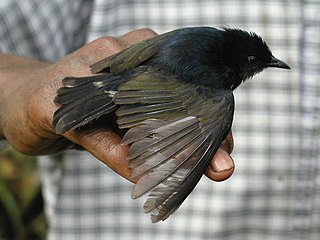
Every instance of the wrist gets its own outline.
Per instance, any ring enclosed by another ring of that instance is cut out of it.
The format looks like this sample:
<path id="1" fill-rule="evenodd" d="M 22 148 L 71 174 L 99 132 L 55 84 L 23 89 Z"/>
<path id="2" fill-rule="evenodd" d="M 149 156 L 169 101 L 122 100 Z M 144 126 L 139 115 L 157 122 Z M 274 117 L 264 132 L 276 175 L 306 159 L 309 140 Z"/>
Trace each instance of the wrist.
<path id="1" fill-rule="evenodd" d="M 4 54 L 0 54 L 0 89 L 2 90 L 0 96 L 0 139 L 7 139 L 11 144 L 11 141 L 18 141 L 24 137 L 24 132 L 28 130 L 28 104 L 30 97 L 34 93 L 34 89 L 39 86 L 39 80 L 44 81 L 44 78 L 37 78 L 36 74 L 48 64 L 30 59 L 13 55 Z"/>

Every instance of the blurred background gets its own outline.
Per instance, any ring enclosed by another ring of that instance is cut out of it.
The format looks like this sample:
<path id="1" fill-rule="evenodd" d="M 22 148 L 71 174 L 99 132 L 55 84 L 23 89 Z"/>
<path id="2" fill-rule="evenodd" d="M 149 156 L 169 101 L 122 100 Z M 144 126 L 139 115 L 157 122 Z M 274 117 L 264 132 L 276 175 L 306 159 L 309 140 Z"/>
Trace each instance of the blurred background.
<path id="1" fill-rule="evenodd" d="M 292 66 L 292 71 L 267 70 L 242 86 L 235 92 L 237 105 L 234 124 L 235 149 L 233 155 L 236 161 L 236 171 L 231 179 L 223 183 L 213 183 L 204 178 L 188 199 L 171 220 L 153 226 L 140 208 L 143 202 L 133 201 L 129 198 L 132 185 L 117 176 L 90 155 L 83 152 L 67 153 L 61 165 L 54 158 L 48 168 L 43 167 L 43 173 L 57 182 L 52 181 L 63 194 L 58 196 L 54 190 L 44 184 L 57 201 L 49 206 L 54 213 L 55 221 L 52 227 L 57 235 L 75 229 L 75 237 L 79 233 L 99 231 L 108 235 L 108 239 L 151 239 L 211 239 L 273 239 L 307 239 L 318 240 L 320 225 L 320 196 L 319 192 L 320 168 L 319 82 L 320 60 L 320 0 L 297 0 L 199 1 L 190 0 L 172 1 L 128 1 L 110 0 L 96 7 L 90 32 L 85 40 L 90 41 L 103 35 L 117 36 L 139 27 L 150 27 L 160 33 L 182 26 L 204 25 L 237 27 L 256 32 L 268 43 L 274 54 Z M 39 176 L 34 158 L 18 154 L 9 147 L 0 151 L 0 239 L 44 239 L 47 225 L 43 212 L 43 204 L 40 189 Z M 64 23 L 62 18 L 55 24 L 49 16 L 45 26 L 44 16 L 32 13 L 32 18 L 24 6 L 33 1 L 9 1 L 19 3 L 27 13 L 8 25 L 8 31 L 0 36 L 16 38 L 16 49 L 9 44 L 6 50 L 28 56 L 55 61 L 74 49 L 77 45 L 74 41 L 78 33 L 85 33 L 75 28 L 75 34 L 68 34 L 70 45 L 64 44 L 67 34 L 58 32 L 55 27 L 73 25 Z M 22 29 L 21 21 L 44 24 L 43 31 L 35 28 L 29 31 L 20 31 L 17 38 L 11 29 Z M 37 52 L 27 36 L 39 37 L 41 33 L 45 35 L 37 44 Z M 62 12 L 68 13 L 67 7 L 72 1 L 54 0 L 60 3 Z M 35 9 L 48 13 L 43 9 L 49 1 Z M 75 22 L 69 13 L 65 18 Z M 65 177 L 61 179 L 59 173 L 65 173 Z M 26 36 L 24 43 L 21 38 L 22 34 Z M 6 47 L 4 38 L 0 43 Z M 161 3 L 163 8 L 156 8 Z"/>
<path id="2" fill-rule="evenodd" d="M 40 177 L 38 172 L 35 158 L 33 157 L 23 155 L 15 151 L 9 146 L 3 147 L 0 150 L 0 239 L 19 239 L 17 240 L 31 239 L 36 240 L 41 239 L 45 239 L 46 233 L 47 225 L 43 209 L 43 201 L 40 184 Z"/>

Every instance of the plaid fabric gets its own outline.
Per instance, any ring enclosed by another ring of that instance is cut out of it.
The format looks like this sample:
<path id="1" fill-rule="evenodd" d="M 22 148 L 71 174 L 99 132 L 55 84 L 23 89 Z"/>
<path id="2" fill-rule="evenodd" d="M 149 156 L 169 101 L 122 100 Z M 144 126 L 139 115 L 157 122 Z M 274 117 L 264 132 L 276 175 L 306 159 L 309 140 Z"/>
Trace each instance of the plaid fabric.
<path id="1" fill-rule="evenodd" d="M 5 52 L 12 52 L 31 57 L 48 61 L 55 61 L 83 45 L 87 36 L 86 34 L 89 22 L 89 15 L 91 12 L 91 0 L 83 0 L 68 2 L 60 1 L 33 0 L 23 1 L 15 0 L 7 1 L 1 1 L 0 6 L 0 20 L 1 24 L 0 31 L 0 39 L 1 37 L 0 49 Z"/>
<path id="2" fill-rule="evenodd" d="M 237 106 L 233 128 L 236 147 L 233 154 L 236 164 L 236 171 L 231 179 L 222 183 L 213 183 L 204 177 L 190 196 L 175 214 L 163 223 L 151 224 L 148 216 L 142 213 L 142 200 L 130 200 L 131 184 L 119 177 L 97 160 L 83 152 L 69 152 L 63 155 L 40 159 L 46 202 L 46 209 L 50 220 L 49 239 L 200 239 L 245 240 L 270 239 L 274 240 L 293 239 L 319 240 L 320 234 L 320 86 L 320 2 L 312 0 L 298 1 L 234 0 L 230 1 L 210 0 L 149 1 L 97 0 L 91 5 L 90 1 L 39 0 L 13 1 L 2 0 L 0 4 L 0 47 L 3 51 L 16 53 L 53 61 L 60 58 L 83 44 L 85 39 L 92 40 L 103 35 L 119 35 L 136 28 L 149 27 L 161 33 L 178 27 L 200 25 L 238 27 L 257 32 L 265 39 L 275 55 L 284 60 L 292 67 L 291 71 L 273 69 L 267 70 L 246 83 L 235 92 Z M 90 12 L 92 17 L 89 25 Z"/>

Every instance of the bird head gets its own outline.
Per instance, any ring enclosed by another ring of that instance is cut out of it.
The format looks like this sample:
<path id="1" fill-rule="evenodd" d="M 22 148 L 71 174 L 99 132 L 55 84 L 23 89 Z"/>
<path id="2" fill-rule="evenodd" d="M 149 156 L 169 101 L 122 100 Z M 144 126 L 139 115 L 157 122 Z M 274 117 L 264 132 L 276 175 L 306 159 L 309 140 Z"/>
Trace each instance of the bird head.
<path id="1" fill-rule="evenodd" d="M 290 69 L 290 68 L 287 64 L 273 56 L 273 55 L 266 43 L 262 39 L 261 37 L 256 34 L 251 32 L 247 32 L 239 29 L 224 29 L 224 45 L 223 47 L 226 53 L 227 52 L 226 56 L 224 60 L 226 64 L 238 74 L 242 81 L 244 81 L 252 77 L 266 68 L 271 67 Z"/>

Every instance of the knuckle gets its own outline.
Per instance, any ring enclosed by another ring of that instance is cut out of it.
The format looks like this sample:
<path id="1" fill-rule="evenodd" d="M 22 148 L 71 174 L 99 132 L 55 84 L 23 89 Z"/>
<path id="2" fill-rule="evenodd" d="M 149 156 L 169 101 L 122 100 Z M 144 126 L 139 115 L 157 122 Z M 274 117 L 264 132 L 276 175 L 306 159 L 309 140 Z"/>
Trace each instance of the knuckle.
<path id="1" fill-rule="evenodd" d="M 101 59 L 116 53 L 120 51 L 126 46 L 122 44 L 122 43 L 118 38 L 109 36 L 105 36 L 97 39 L 85 46 L 85 51 L 86 55 L 90 55 L 95 59 L 91 60 L 93 59 L 89 60 L 93 62 L 90 63 L 92 64 L 98 60 L 102 60 Z"/>
<path id="2" fill-rule="evenodd" d="M 118 38 L 109 36 L 105 36 L 105 37 L 100 38 L 96 40 L 93 43 L 98 47 L 96 48 L 110 49 L 119 50 L 123 48 L 123 44 L 122 43 Z"/>
<path id="3" fill-rule="evenodd" d="M 148 28 L 144 28 L 140 29 L 134 30 L 120 37 L 121 42 L 122 41 L 124 45 L 129 46 L 138 42 L 155 36 L 156 35 L 157 35 L 154 31 Z"/>
<path id="4" fill-rule="evenodd" d="M 138 33 L 145 35 L 145 36 L 149 36 L 151 37 L 157 35 L 157 33 L 153 30 L 149 28 L 143 28 L 136 30 L 140 32 Z"/>

